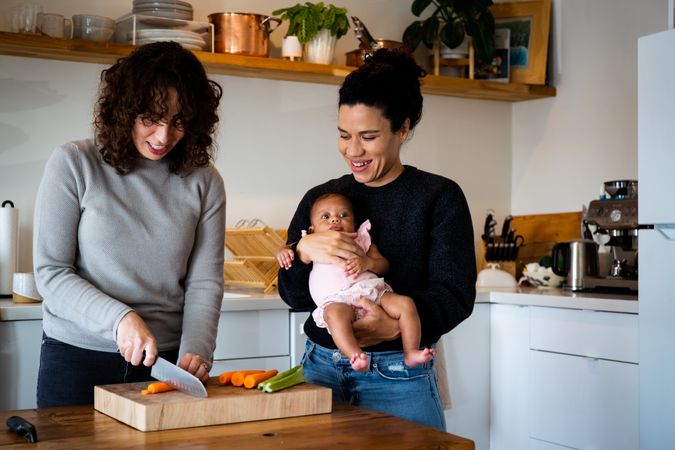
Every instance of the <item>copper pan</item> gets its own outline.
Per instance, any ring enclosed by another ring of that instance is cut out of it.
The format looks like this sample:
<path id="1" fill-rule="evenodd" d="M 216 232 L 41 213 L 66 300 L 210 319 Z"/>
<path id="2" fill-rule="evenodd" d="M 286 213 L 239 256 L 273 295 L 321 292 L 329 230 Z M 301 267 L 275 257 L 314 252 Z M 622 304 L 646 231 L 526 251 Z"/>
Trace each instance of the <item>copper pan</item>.
<path id="1" fill-rule="evenodd" d="M 260 57 L 269 57 L 269 34 L 277 28 L 281 22 L 279 18 L 257 14 L 234 12 L 209 13 L 208 19 L 214 26 L 214 42 L 215 52 Z M 271 29 L 270 22 L 276 22 L 275 26 Z"/>

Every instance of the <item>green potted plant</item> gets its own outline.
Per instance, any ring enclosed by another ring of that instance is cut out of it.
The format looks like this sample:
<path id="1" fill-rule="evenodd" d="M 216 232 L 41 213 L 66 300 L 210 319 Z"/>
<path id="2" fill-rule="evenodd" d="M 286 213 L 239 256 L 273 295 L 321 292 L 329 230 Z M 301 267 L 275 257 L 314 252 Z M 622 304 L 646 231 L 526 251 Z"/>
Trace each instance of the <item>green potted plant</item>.
<path id="1" fill-rule="evenodd" d="M 286 37 L 296 36 L 299 42 L 305 45 L 305 61 L 310 62 L 328 64 L 332 63 L 336 40 L 345 35 L 350 27 L 346 8 L 335 6 L 331 4 L 305 2 L 289 7 L 275 10 L 272 14 L 289 23 Z"/>
<path id="2" fill-rule="evenodd" d="M 457 48 L 463 43 L 466 35 L 471 36 L 476 58 L 479 62 L 490 63 L 495 55 L 494 33 L 495 29 L 494 18 L 489 8 L 493 4 L 493 0 L 414 0 L 411 7 L 412 13 L 418 18 L 430 5 L 433 9 L 430 16 L 423 20 L 416 20 L 405 29 L 402 40 L 413 51 L 422 43 L 429 49 L 436 48 L 435 58 L 437 62 L 440 42 L 451 49 Z"/>

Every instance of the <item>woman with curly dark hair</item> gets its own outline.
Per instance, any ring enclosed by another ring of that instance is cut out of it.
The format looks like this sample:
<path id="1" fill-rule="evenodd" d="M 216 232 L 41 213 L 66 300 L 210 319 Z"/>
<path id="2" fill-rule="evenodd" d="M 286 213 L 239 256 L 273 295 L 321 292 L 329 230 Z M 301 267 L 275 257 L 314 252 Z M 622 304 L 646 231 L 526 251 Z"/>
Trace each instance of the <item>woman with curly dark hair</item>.
<path id="1" fill-rule="evenodd" d="M 96 138 L 70 142 L 57 148 L 48 161 L 37 196 L 34 225 L 34 269 L 39 290 L 43 297 L 43 334 L 37 392 L 38 407 L 92 403 L 94 385 L 150 380 L 150 369 L 159 355 L 170 360 L 205 382 L 212 361 L 223 290 L 222 268 L 225 221 L 225 192 L 222 178 L 212 164 L 214 151 L 212 138 L 218 118 L 217 109 L 222 93 L 220 86 L 209 79 L 197 57 L 172 41 L 144 45 L 103 71 L 94 122 Z"/>

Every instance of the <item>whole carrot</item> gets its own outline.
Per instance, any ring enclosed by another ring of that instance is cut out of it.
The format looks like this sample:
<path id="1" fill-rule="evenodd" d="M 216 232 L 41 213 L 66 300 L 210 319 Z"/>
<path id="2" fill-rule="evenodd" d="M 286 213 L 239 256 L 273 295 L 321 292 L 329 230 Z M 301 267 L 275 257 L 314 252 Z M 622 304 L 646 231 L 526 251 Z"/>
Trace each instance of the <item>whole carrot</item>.
<path id="1" fill-rule="evenodd" d="M 154 394 L 175 390 L 173 386 L 163 382 L 156 382 L 148 385 L 147 389 L 141 391 L 141 395 Z"/>
<path id="2" fill-rule="evenodd" d="M 233 374 L 237 372 L 235 371 L 231 371 L 229 372 L 224 372 L 219 375 L 219 383 L 222 385 L 226 385 L 231 383 L 231 379 Z"/>
<path id="3" fill-rule="evenodd" d="M 231 381 L 232 385 L 237 386 L 243 386 L 245 378 L 249 375 L 259 373 L 263 373 L 265 370 L 243 370 L 235 372 L 232 376 Z"/>
<path id="4" fill-rule="evenodd" d="M 244 384 L 245 387 L 250 389 L 256 387 L 259 383 L 268 379 L 276 375 L 279 372 L 276 370 L 269 370 L 262 373 L 255 374 L 251 374 L 245 377 Z"/>

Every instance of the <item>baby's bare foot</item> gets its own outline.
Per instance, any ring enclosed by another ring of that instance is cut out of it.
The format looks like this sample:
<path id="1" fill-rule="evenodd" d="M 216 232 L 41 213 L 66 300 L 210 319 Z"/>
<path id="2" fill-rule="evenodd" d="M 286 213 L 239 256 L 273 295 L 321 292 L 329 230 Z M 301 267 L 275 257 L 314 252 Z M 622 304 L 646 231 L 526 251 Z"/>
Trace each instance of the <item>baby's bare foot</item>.
<path id="1" fill-rule="evenodd" d="M 429 348 L 425 348 L 421 350 L 407 351 L 404 354 L 404 358 L 405 364 L 409 367 L 414 367 L 420 364 L 426 363 L 432 359 L 436 354 L 436 350 Z"/>
<path id="2" fill-rule="evenodd" d="M 354 370 L 362 372 L 366 372 L 368 367 L 368 357 L 363 353 L 354 353 L 350 358 L 350 364 Z"/>

